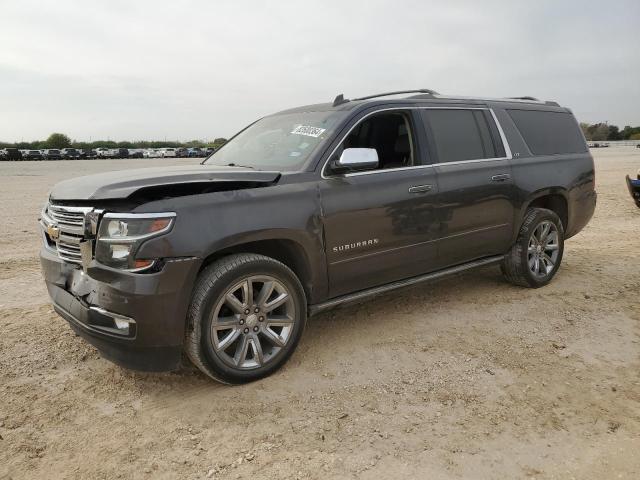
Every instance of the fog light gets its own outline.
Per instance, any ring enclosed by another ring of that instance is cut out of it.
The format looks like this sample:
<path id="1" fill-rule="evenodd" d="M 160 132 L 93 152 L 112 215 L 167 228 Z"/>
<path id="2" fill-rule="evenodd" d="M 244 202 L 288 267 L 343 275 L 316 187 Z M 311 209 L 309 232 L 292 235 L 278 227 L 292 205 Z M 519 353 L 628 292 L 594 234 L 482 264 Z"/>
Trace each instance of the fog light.
<path id="1" fill-rule="evenodd" d="M 98 313 L 99 317 L 89 317 L 89 325 L 94 328 L 108 333 L 132 337 L 136 332 L 136 321 L 132 318 L 109 311 L 101 307 L 95 306 L 89 306 L 90 310 Z"/>
<path id="2" fill-rule="evenodd" d="M 117 318 L 114 318 L 114 320 L 116 327 L 120 330 L 126 331 L 127 335 L 128 334 L 130 322 L 126 320 L 122 320 Z"/>

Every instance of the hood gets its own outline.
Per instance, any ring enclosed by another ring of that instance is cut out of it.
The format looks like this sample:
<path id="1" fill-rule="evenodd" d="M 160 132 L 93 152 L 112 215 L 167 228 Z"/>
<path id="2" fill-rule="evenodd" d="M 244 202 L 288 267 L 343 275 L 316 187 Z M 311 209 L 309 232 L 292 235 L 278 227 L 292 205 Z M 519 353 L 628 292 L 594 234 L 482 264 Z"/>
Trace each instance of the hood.
<path id="1" fill-rule="evenodd" d="M 143 189 L 156 187 L 197 184 L 232 183 L 236 184 L 245 182 L 249 185 L 270 184 L 274 183 L 280 178 L 280 172 L 251 170 L 247 168 L 204 165 L 189 165 L 138 169 L 110 172 L 85 176 L 63 181 L 55 185 L 50 194 L 51 200 L 91 200 L 124 199 Z"/>

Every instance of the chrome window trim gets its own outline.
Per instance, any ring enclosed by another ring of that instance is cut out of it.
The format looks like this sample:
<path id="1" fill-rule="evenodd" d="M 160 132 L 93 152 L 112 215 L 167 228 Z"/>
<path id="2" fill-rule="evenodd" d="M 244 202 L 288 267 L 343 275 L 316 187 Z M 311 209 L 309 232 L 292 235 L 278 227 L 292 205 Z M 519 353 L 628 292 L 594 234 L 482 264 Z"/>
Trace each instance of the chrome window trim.
<path id="1" fill-rule="evenodd" d="M 512 159 L 512 153 L 509 145 L 507 141 L 506 136 L 502 127 L 494 111 L 490 108 L 489 110 L 493 118 L 496 125 L 502 141 L 505 152 L 505 156 L 504 158 L 509 160 Z"/>
<path id="2" fill-rule="evenodd" d="M 432 168 L 435 164 L 431 164 L 427 165 L 421 165 L 405 167 L 400 167 L 389 169 L 376 170 L 372 170 L 360 172 L 356 172 L 339 175 L 324 177 L 322 178 L 337 178 L 357 176 L 376 174 L 388 172 L 393 172 L 419 169 Z"/>
<path id="3" fill-rule="evenodd" d="M 376 174 L 394 172 L 406 170 L 429 168 L 448 165 L 456 165 L 470 163 L 477 163 L 502 160 L 512 160 L 512 153 L 501 125 L 492 108 L 488 107 L 459 107 L 437 106 L 400 106 L 375 110 L 366 114 L 353 125 L 340 140 L 327 158 L 321 170 L 321 179 L 342 178 L 356 176 Z M 363 121 L 370 116 L 382 112 L 389 111 L 412 110 L 435 110 L 482 110 L 490 112 L 498 130 L 505 152 L 505 157 L 496 157 L 466 160 L 451 162 L 442 162 L 425 165 L 416 165 L 412 166 L 378 170 L 374 170 L 334 175 L 324 175 L 330 160 L 347 137 L 353 130 L 357 126 Z"/>
<path id="4" fill-rule="evenodd" d="M 497 161 L 506 160 L 510 159 L 507 157 L 491 157 L 493 158 L 481 159 L 475 159 L 458 161 L 446 162 L 431 164 L 435 167 L 439 166 L 456 165 L 462 164 L 479 163 Z"/>

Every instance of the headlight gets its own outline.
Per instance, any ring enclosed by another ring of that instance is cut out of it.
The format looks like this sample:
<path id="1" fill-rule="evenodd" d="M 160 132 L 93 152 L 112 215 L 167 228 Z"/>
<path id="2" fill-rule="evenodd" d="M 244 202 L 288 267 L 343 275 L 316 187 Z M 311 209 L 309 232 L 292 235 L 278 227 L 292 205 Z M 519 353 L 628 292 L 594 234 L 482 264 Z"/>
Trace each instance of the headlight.
<path id="1" fill-rule="evenodd" d="M 106 213 L 100 223 L 97 238 L 95 256 L 97 261 L 110 267 L 133 271 L 145 269 L 153 265 L 154 259 L 135 259 L 136 253 L 142 243 L 151 238 L 168 233 L 174 224 L 175 213 L 129 214 Z"/>

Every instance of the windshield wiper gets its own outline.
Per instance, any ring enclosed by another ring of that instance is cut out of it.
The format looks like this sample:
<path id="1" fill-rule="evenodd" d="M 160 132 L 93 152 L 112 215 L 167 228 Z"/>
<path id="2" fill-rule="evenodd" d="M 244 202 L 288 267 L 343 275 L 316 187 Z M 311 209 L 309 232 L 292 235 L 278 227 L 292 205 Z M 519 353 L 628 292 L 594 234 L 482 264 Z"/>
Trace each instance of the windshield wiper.
<path id="1" fill-rule="evenodd" d="M 234 167 L 247 168 L 255 170 L 257 170 L 255 167 L 246 165 L 242 165 L 233 163 L 229 163 L 225 165 L 227 166 Z"/>

